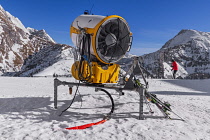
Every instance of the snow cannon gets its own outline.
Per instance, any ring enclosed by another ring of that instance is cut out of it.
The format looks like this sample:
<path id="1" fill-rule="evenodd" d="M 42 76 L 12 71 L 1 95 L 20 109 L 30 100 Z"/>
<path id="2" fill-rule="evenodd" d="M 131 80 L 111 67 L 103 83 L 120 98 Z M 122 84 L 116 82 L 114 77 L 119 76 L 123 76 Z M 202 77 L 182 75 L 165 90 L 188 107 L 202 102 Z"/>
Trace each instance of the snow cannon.
<path id="1" fill-rule="evenodd" d="M 120 68 L 118 64 L 115 64 L 130 50 L 132 42 L 132 34 L 127 23 L 125 19 L 119 16 L 115 15 L 108 16 L 94 15 L 90 15 L 86 13 L 79 16 L 75 19 L 71 25 L 70 30 L 70 35 L 73 42 L 75 46 L 77 60 L 75 62 L 72 66 L 71 71 L 74 78 L 78 80 L 83 81 L 90 83 L 117 83 Z"/>

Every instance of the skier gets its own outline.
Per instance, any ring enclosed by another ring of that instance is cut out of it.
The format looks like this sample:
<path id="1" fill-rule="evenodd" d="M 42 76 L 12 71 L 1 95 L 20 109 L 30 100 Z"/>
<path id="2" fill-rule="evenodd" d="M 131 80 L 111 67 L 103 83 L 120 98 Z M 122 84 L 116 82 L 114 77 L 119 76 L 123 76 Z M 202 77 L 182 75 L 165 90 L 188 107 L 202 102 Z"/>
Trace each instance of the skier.
<path id="1" fill-rule="evenodd" d="M 177 70 L 178 72 L 178 65 L 175 60 L 172 59 L 171 61 L 172 63 L 171 67 L 173 68 L 170 70 L 173 70 L 173 77 L 175 80 L 176 76 L 175 77 Z"/>

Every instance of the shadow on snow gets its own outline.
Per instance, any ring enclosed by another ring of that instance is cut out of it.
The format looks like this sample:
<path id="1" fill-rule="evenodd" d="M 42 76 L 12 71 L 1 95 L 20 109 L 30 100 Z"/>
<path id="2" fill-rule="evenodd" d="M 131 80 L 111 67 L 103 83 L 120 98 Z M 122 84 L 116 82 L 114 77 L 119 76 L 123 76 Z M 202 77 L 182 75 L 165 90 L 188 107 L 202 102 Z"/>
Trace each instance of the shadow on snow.
<path id="1" fill-rule="evenodd" d="M 7 118 L 14 119 L 27 119 L 36 120 L 34 121 L 38 123 L 40 122 L 47 121 L 49 122 L 55 120 L 62 122 L 63 121 L 71 122 L 81 120 L 93 120 L 102 119 L 106 114 L 110 112 L 111 108 L 111 102 L 110 105 L 100 105 L 93 107 L 89 107 L 85 106 L 81 108 L 77 107 L 72 107 L 70 108 L 60 116 L 59 115 L 63 110 L 67 108 L 71 100 L 58 100 L 58 104 L 63 104 L 59 106 L 58 105 L 58 109 L 54 109 L 54 105 L 51 97 L 17 97 L 13 98 L 0 98 L 0 115 L 8 115 Z M 133 112 L 130 110 L 131 112 L 119 113 L 115 113 L 115 111 L 123 105 L 126 104 L 133 103 L 137 104 L 136 108 L 138 111 L 138 102 L 128 102 L 124 103 L 115 103 L 115 110 L 111 117 L 113 119 L 130 118 L 134 118 L 138 119 L 138 112 Z M 75 102 L 79 102 L 78 98 Z M 89 113 L 83 113 L 85 112 L 91 112 Z M 84 101 L 82 102 L 86 102 L 88 101 Z M 99 110 L 103 109 L 103 111 Z"/>

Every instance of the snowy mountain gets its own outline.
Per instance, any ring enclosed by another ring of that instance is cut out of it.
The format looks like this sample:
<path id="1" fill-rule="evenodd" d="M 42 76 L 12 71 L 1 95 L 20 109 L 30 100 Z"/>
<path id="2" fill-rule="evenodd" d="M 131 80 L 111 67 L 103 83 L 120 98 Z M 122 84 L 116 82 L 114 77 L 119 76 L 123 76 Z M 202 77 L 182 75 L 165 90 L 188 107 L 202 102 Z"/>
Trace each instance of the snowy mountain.
<path id="1" fill-rule="evenodd" d="M 51 76 L 55 75 L 62 76 L 71 76 L 70 72 L 70 68 L 74 60 L 73 57 L 72 47 L 62 44 L 56 44 L 49 47 L 47 47 L 40 49 L 37 53 L 36 51 L 33 55 L 29 55 L 29 57 L 25 59 L 23 65 L 20 70 L 21 71 L 15 72 L 11 72 L 5 73 L 2 75 L 7 76 L 16 76 L 20 77 L 39 76 Z"/>
<path id="2" fill-rule="evenodd" d="M 160 77 L 169 78 L 171 77 L 171 69 L 170 67 L 171 63 L 171 59 L 173 59 L 178 62 L 179 66 L 178 77 L 181 78 L 210 78 L 210 33 L 206 32 L 202 32 L 194 30 L 181 30 L 176 36 L 167 42 L 165 44 L 161 49 L 153 53 L 143 55 L 144 63 L 145 68 L 152 73 L 157 77 L 162 78 Z"/>
<path id="3" fill-rule="evenodd" d="M 50 42 L 56 43 L 46 32 L 43 28 L 43 30 L 38 30 L 28 27 L 27 28 L 27 29 L 31 35 L 37 36 L 41 38 Z"/>
<path id="4" fill-rule="evenodd" d="M 36 66 L 35 65 L 43 68 L 39 68 L 40 69 L 39 70 L 51 65 L 58 60 L 58 57 L 61 58 L 62 54 L 66 54 L 62 52 L 66 50 L 66 49 L 70 49 L 71 47 L 67 45 L 60 44 L 56 44 L 56 42 L 47 34 L 45 30 L 38 30 L 31 28 L 27 28 L 23 25 L 19 19 L 13 16 L 8 12 L 3 9 L 4 8 L 0 6 L 0 76 L 2 73 L 11 72 L 17 72 L 21 70 L 21 73 L 28 71 L 29 65 L 28 63 L 31 62 L 30 66 L 34 68 Z M 40 57 L 41 54 L 45 56 L 45 58 L 50 58 L 47 60 L 45 60 L 44 57 Z M 32 60 L 30 60 L 35 58 L 35 54 L 37 59 L 37 60 L 32 62 Z M 38 68 L 34 69 L 34 73 Z M 23 64 L 28 64 L 24 67 Z M 52 51 L 58 51 L 56 52 L 50 52 Z"/>

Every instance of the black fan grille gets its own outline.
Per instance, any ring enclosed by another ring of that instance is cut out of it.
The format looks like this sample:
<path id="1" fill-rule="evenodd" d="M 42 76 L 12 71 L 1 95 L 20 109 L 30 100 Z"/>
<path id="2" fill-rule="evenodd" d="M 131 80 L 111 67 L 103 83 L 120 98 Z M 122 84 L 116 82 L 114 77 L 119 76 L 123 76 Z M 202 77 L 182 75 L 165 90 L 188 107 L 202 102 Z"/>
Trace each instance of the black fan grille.
<path id="1" fill-rule="evenodd" d="M 130 39 L 130 32 L 127 24 L 122 19 L 118 18 L 113 18 L 103 23 L 99 29 L 97 33 L 96 44 L 96 48 L 98 55 L 100 58 L 102 60 L 107 63 L 112 63 L 116 62 L 124 56 L 127 51 L 130 47 L 131 42 Z"/>

